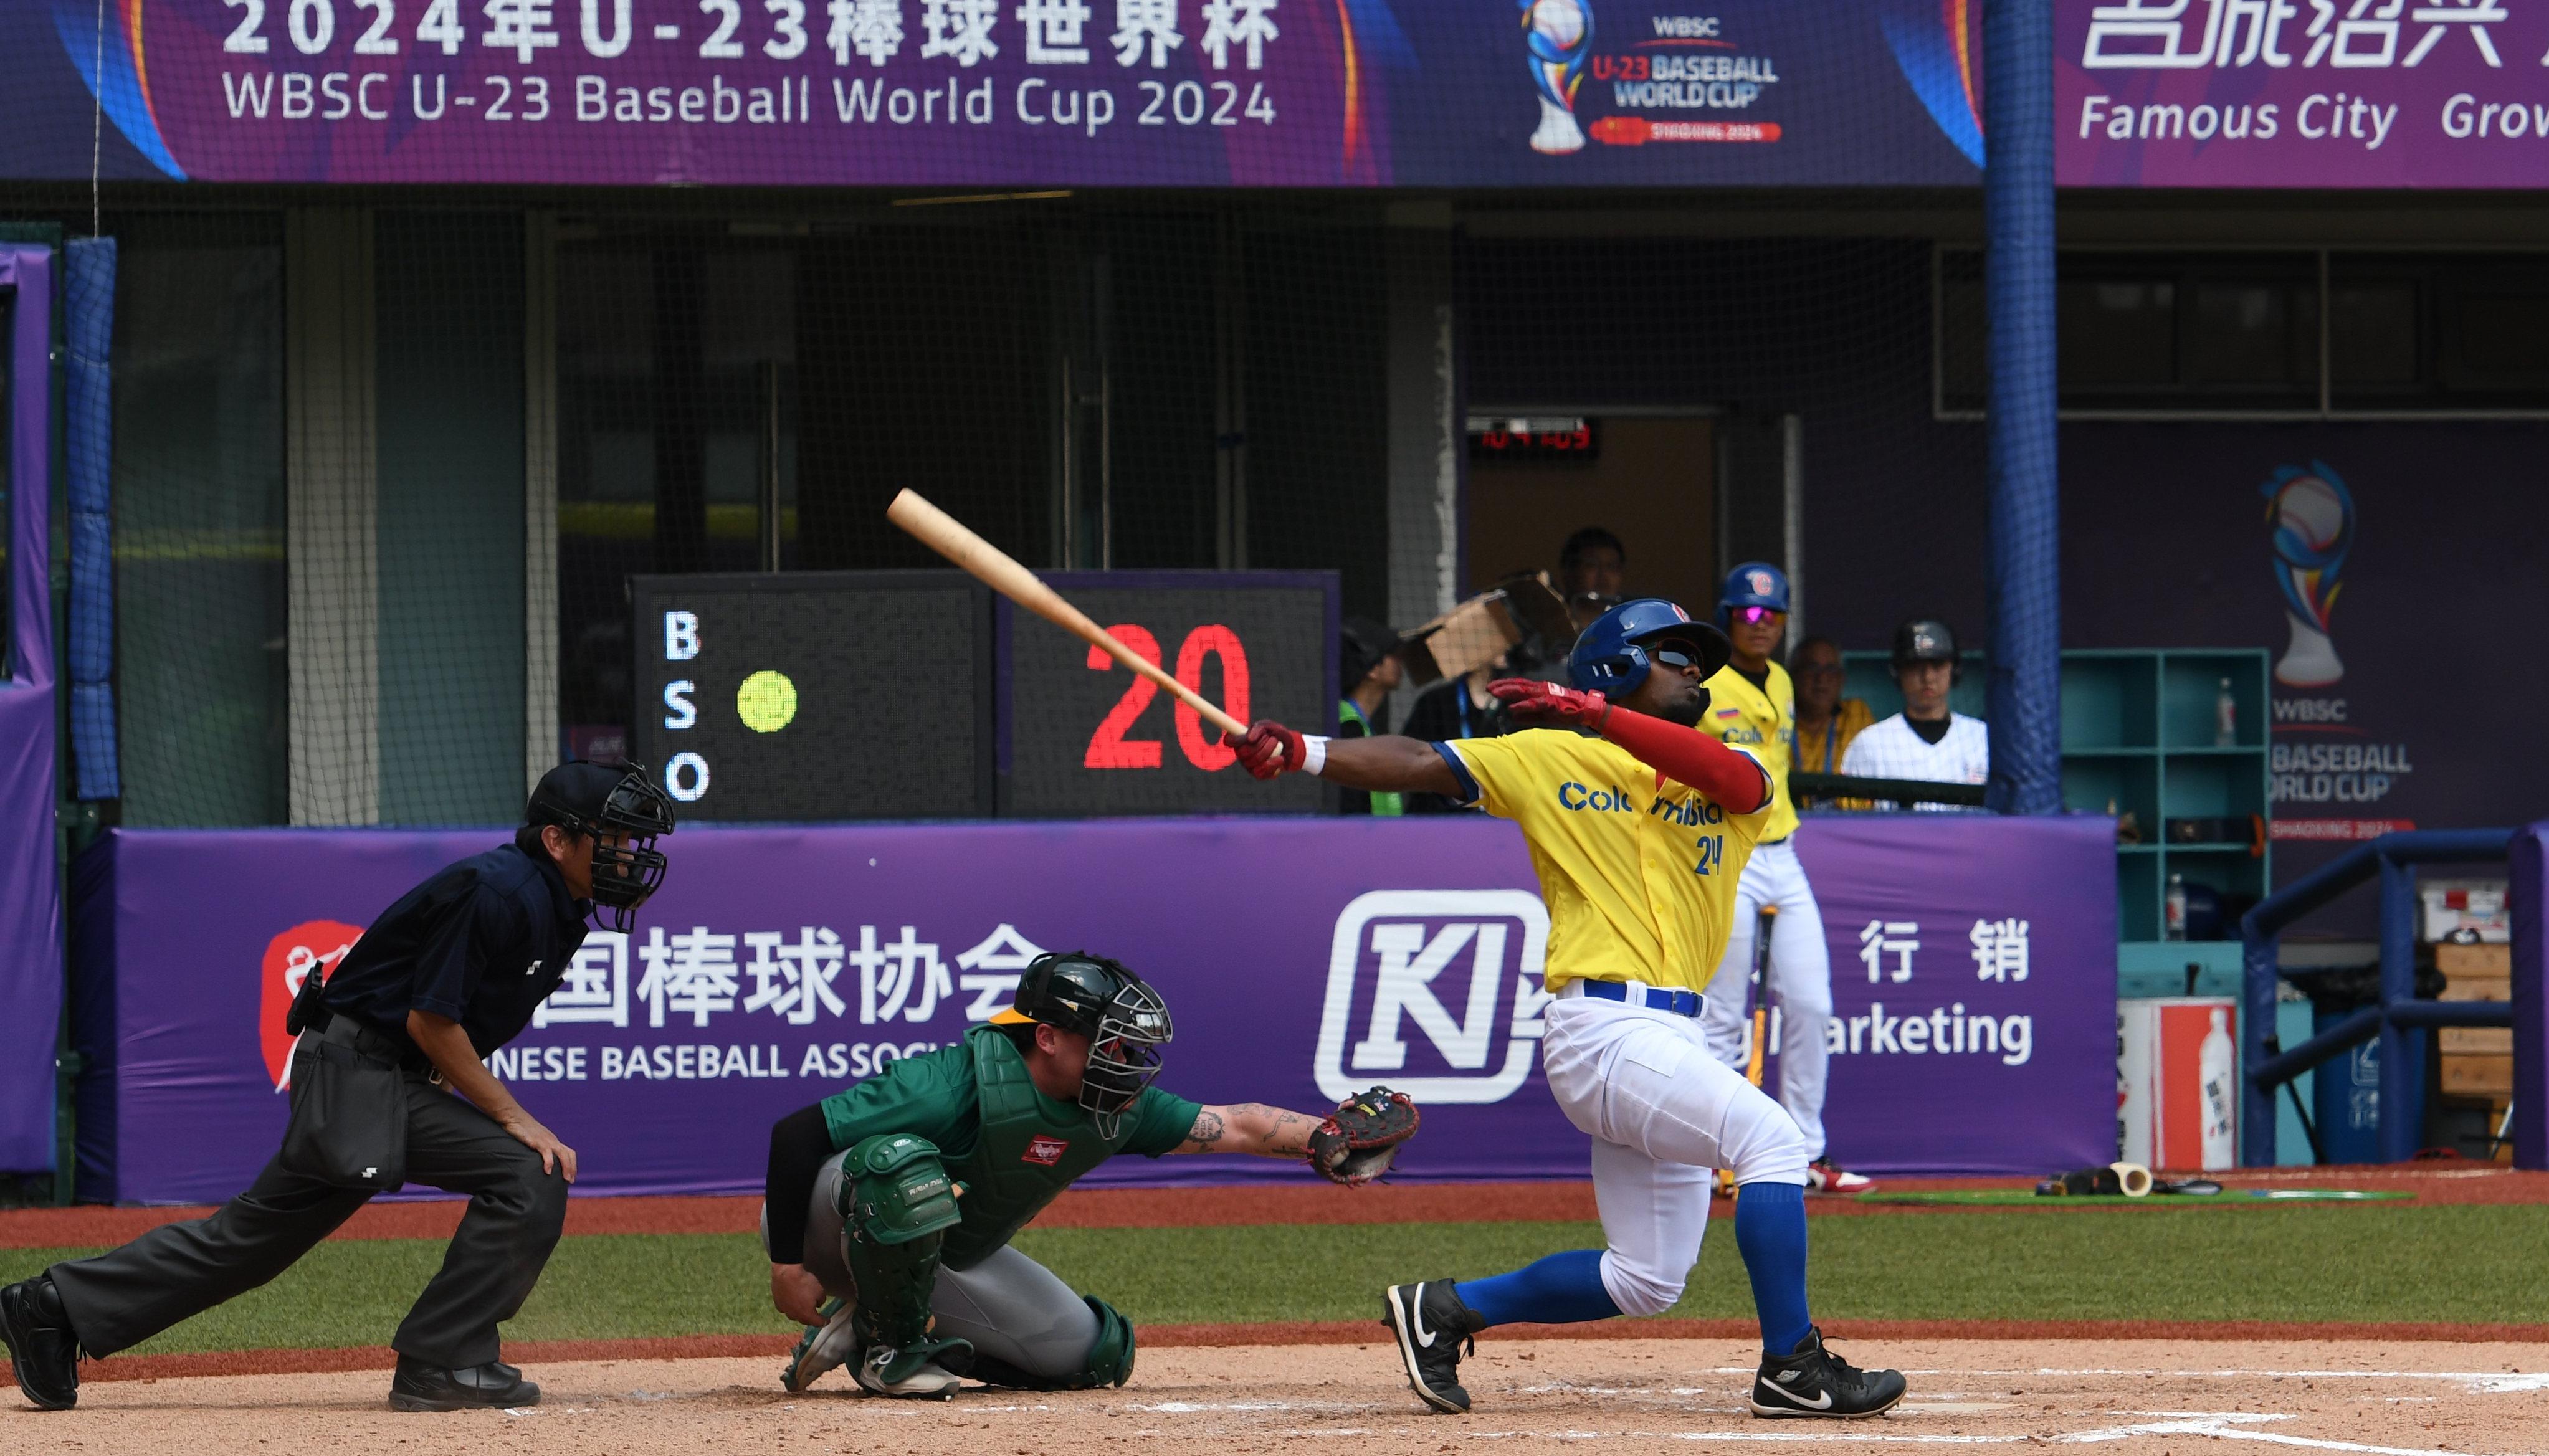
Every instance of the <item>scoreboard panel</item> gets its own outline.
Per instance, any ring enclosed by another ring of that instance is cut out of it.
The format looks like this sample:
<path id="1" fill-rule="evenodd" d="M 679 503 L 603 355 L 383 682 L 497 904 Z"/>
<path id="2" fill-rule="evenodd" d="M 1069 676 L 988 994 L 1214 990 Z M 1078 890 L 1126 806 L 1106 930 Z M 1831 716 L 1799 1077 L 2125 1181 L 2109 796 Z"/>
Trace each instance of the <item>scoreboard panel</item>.
<path id="1" fill-rule="evenodd" d="M 684 817 L 714 821 L 967 817 L 992 813 L 993 697 L 991 677 L 991 593 L 960 571 L 646 576 L 631 578 L 637 694 L 632 756 L 649 766 Z"/>
<path id="2" fill-rule="evenodd" d="M 1249 777 L 1219 734 L 1190 709 L 1064 630 L 1001 598 L 995 602 L 999 726 L 999 813 L 1051 817 L 1198 812 L 1317 812 L 1328 798 L 1320 781 L 1296 774 L 1264 783 Z M 1310 733 L 1332 732 L 1337 710 L 1338 581 L 1335 572 L 1047 572 L 1044 579 L 1102 627 L 1242 721 L 1274 717 Z"/>

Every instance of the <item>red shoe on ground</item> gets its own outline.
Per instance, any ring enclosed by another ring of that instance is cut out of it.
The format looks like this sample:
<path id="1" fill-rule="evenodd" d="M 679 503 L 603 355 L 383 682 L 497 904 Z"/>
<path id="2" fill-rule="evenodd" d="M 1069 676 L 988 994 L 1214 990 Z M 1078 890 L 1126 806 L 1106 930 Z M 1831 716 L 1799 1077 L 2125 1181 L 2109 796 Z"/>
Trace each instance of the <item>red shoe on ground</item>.
<path id="1" fill-rule="evenodd" d="M 1841 1169 L 1828 1158 L 1819 1158 L 1810 1163 L 1808 1189 L 1812 1193 L 1835 1194 L 1856 1194 L 1872 1191 L 1877 1185 L 1873 1179 Z"/>

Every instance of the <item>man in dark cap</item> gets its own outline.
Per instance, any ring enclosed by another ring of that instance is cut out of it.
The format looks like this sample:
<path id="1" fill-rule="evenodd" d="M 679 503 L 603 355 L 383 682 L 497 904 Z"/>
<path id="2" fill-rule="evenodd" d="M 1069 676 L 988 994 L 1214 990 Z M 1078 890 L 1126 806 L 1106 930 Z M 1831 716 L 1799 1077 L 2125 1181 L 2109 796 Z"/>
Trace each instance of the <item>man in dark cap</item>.
<path id="1" fill-rule="evenodd" d="M 669 799 L 636 768 L 575 761 L 544 774 L 511 843 L 446 867 L 397 901 L 368 928 L 329 977 L 310 976 L 291 1007 L 293 1121 L 282 1149 L 249 1187 L 209 1218 L 164 1226 L 108 1254 L 62 1263 L 0 1291 L 0 1324 L 23 1396 L 43 1409 L 75 1405 L 78 1356 L 104 1357 L 277 1277 L 374 1196 L 410 1180 L 472 1197 L 443 1264 L 397 1331 L 391 1406 L 411 1411 L 536 1405 L 540 1391 L 501 1360 L 497 1325 L 518 1313 L 560 1235 L 578 1156 L 491 1075 L 481 1058 L 515 1039 L 561 980 L 598 907 L 623 932 L 662 879 L 667 862 L 653 842 L 675 828 Z"/>
<path id="2" fill-rule="evenodd" d="M 1388 731 L 1384 703 L 1403 681 L 1402 640 L 1391 628 L 1368 618 L 1348 617 L 1341 622 L 1339 738 L 1370 737 Z M 1340 790 L 1340 813 L 1398 816 L 1404 812 L 1402 795 L 1392 792 L 1368 792 L 1351 788 Z"/>

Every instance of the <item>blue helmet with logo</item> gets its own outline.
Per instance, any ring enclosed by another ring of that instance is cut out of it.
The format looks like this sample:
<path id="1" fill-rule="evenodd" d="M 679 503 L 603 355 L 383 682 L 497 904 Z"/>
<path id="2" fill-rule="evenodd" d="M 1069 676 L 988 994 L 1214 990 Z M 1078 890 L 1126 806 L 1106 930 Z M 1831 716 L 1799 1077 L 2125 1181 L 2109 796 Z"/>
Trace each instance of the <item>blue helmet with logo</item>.
<path id="1" fill-rule="evenodd" d="M 1712 676 L 1732 659 L 1732 647 L 1724 633 L 1710 624 L 1693 620 L 1681 606 L 1660 597 L 1631 599 L 1607 610 L 1581 632 L 1566 663 L 1571 685 L 1581 690 L 1598 690 L 1615 699 L 1636 690 L 1652 671 L 1653 651 L 1678 649 L 1686 653 L 1706 677 Z"/>
<path id="2" fill-rule="evenodd" d="M 1783 571 L 1768 562 L 1750 561 L 1735 566 L 1726 579 L 1718 601 L 1720 623 L 1727 621 L 1730 609 L 1759 607 L 1785 613 L 1790 611 L 1790 585 Z"/>

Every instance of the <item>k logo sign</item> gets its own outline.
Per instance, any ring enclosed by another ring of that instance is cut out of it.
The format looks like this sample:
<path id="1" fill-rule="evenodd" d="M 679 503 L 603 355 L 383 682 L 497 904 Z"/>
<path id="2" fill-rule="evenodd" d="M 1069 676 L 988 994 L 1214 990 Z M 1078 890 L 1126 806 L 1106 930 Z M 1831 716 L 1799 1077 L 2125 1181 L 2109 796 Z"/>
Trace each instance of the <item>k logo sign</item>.
<path id="1" fill-rule="evenodd" d="M 1550 921 L 1539 897 L 1523 890 L 1387 890 L 1365 893 L 1349 903 L 1336 925 L 1314 1074 L 1324 1096 L 1341 1101 L 1379 1079 L 1424 1105 L 1498 1103 L 1518 1089 L 1530 1072 L 1534 1045 L 1543 1033 L 1543 968 Z"/>

